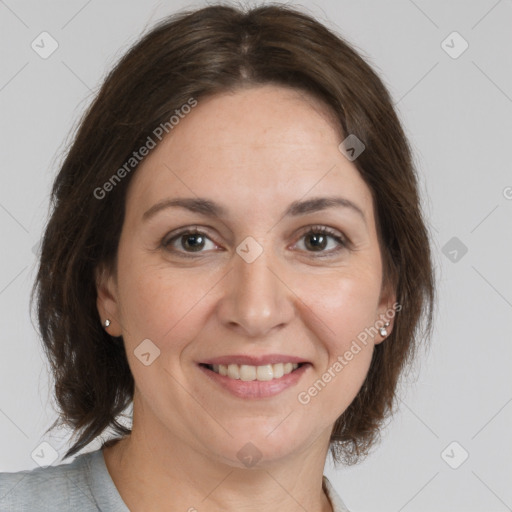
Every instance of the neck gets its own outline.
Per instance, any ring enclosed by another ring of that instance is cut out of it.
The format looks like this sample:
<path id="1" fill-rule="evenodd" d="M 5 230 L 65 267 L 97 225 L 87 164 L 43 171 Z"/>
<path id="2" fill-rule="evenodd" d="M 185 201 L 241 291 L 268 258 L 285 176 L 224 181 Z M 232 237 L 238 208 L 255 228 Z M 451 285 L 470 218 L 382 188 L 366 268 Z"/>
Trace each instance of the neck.
<path id="1" fill-rule="evenodd" d="M 103 451 L 108 470 L 121 496 L 131 512 L 150 510 L 154 512 L 194 511 L 253 512 L 264 510 L 268 512 L 295 512 L 299 509 L 311 512 L 332 512 L 332 507 L 322 488 L 323 472 L 327 450 L 324 434 L 319 437 L 306 449 L 283 460 L 269 462 L 249 468 L 235 467 L 220 460 L 209 454 L 190 446 L 182 439 L 170 437 L 167 429 L 165 442 L 153 432 L 136 428 L 135 417 L 132 434 Z"/>

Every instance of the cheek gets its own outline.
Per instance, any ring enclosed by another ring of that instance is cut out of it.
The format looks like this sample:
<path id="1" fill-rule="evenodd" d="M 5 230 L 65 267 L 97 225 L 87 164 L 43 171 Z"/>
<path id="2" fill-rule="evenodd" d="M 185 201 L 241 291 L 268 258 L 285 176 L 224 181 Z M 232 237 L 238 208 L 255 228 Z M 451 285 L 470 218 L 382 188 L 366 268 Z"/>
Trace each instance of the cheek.
<path id="1" fill-rule="evenodd" d="M 123 326 L 125 330 L 124 340 L 129 363 L 138 390 L 145 398 L 146 404 L 161 404 L 163 396 L 161 392 L 162 386 L 173 388 L 176 384 L 172 376 L 178 376 L 179 380 L 182 374 L 181 361 L 187 347 L 192 340 L 196 339 L 202 327 L 201 317 L 204 313 L 202 307 L 205 295 L 214 283 L 207 276 L 201 281 L 204 285 L 199 286 L 199 280 L 188 277 L 188 273 L 178 272 L 170 272 L 156 265 L 127 268 L 121 293 L 123 297 Z M 150 353 L 144 361 L 144 353 Z"/>
<path id="2" fill-rule="evenodd" d="M 322 281 L 322 285 L 314 289 L 308 285 L 308 280 L 303 281 L 302 296 L 308 298 L 310 328 L 320 341 L 318 345 L 321 355 L 318 360 L 322 362 L 297 396 L 299 403 L 325 416 L 326 425 L 334 421 L 350 404 L 357 394 L 366 377 L 372 358 L 376 330 L 371 328 L 376 324 L 380 289 L 380 277 L 374 272 L 365 272 L 351 273 L 346 272 Z"/>
<path id="3" fill-rule="evenodd" d="M 301 296 L 306 297 L 308 305 L 317 318 L 317 322 L 323 323 L 327 334 L 326 343 L 337 350 L 342 350 L 349 341 L 357 337 L 359 333 L 373 325 L 377 319 L 380 290 L 380 274 L 370 269 L 357 271 L 343 269 L 326 277 L 320 281 L 316 280 L 314 286 L 310 278 L 303 278 Z"/>
<path id="4" fill-rule="evenodd" d="M 125 343 L 133 350 L 143 339 L 149 339 L 157 345 L 161 351 L 161 356 L 167 356 L 168 351 L 176 356 L 192 339 L 196 338 L 201 328 L 201 315 L 205 315 L 203 308 L 207 301 L 208 291 L 214 287 L 219 278 L 211 273 L 198 272 L 193 269 L 175 269 L 171 271 L 167 263 L 149 263 L 141 257 L 138 261 L 132 260 L 119 269 L 120 295 L 122 299 L 122 322 L 126 332 Z"/>

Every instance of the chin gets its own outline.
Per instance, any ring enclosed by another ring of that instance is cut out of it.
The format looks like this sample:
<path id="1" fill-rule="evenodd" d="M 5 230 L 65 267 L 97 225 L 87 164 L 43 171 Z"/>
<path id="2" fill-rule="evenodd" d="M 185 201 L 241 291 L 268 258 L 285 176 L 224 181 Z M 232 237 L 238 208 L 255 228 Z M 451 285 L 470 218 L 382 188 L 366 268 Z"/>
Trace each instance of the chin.
<path id="1" fill-rule="evenodd" d="M 272 465 L 310 446 L 312 440 L 302 432 L 291 433 L 290 428 L 284 429 L 284 423 L 278 424 L 282 419 L 273 423 L 272 429 L 267 427 L 259 429 L 255 428 L 253 423 L 251 428 L 247 429 L 227 430 L 232 434 L 227 443 L 221 443 L 217 446 L 218 452 L 224 463 L 230 466 L 261 469 Z"/>

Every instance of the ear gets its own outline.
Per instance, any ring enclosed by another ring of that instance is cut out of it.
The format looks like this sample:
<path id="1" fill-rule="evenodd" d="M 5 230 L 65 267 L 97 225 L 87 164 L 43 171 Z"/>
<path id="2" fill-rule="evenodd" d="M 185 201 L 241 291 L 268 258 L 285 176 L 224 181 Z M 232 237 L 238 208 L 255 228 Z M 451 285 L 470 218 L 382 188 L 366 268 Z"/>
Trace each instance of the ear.
<path id="1" fill-rule="evenodd" d="M 384 283 L 382 288 L 378 306 L 376 326 L 378 330 L 383 326 L 387 332 L 387 334 L 383 336 L 379 333 L 375 338 L 375 344 L 380 344 L 390 335 L 393 329 L 396 315 L 402 307 L 401 305 L 397 303 L 395 285 L 388 280 L 386 283 Z M 385 327 L 385 323 L 389 323 L 389 325 Z"/>
<path id="2" fill-rule="evenodd" d="M 99 265 L 95 270 L 95 279 L 97 294 L 97 309 L 104 329 L 112 336 L 117 337 L 122 335 L 120 319 L 120 308 L 118 298 L 117 284 L 113 275 L 103 265 Z M 110 324 L 107 328 L 104 321 L 108 319 Z"/>

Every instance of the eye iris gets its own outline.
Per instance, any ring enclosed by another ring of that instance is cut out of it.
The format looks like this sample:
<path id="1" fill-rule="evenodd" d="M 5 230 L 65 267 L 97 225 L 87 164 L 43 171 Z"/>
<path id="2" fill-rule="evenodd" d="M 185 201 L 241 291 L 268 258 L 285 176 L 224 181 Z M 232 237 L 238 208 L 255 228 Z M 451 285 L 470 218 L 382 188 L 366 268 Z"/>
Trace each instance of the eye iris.
<path id="1" fill-rule="evenodd" d="M 204 246 L 204 237 L 199 234 L 187 234 L 182 236 L 182 245 L 185 249 L 189 249 L 193 251 L 197 251 L 201 250 Z M 189 242 L 192 240 L 192 243 Z"/>
<path id="2" fill-rule="evenodd" d="M 309 234 L 306 238 L 306 246 L 308 249 L 311 248 L 314 250 L 324 249 L 326 246 L 326 236 L 322 234 L 316 233 L 311 233 L 313 234 Z M 308 241 L 312 241 L 314 243 L 308 243 Z"/>

